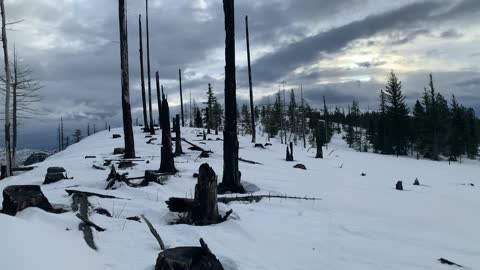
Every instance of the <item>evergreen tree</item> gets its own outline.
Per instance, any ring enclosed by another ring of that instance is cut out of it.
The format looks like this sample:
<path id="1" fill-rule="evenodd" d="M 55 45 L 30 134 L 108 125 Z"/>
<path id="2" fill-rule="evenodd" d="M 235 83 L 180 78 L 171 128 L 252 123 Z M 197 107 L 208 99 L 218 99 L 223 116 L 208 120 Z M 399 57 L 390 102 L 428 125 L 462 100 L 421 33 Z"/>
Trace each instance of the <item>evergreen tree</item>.
<path id="1" fill-rule="evenodd" d="M 82 138 L 81 131 L 80 129 L 76 129 L 74 135 L 73 133 L 74 142 L 76 143 L 80 142 L 80 141 Z"/>
<path id="2" fill-rule="evenodd" d="M 413 128 L 412 135 L 413 133 L 412 140 L 415 150 L 417 153 L 417 159 L 419 158 L 420 154 L 423 154 L 426 146 L 425 145 L 425 126 L 426 122 L 425 117 L 425 110 L 423 106 L 419 100 L 417 100 L 414 106 L 413 113 L 413 125 L 412 130 Z"/>
<path id="3" fill-rule="evenodd" d="M 251 134 L 252 132 L 251 117 L 249 109 L 247 105 L 248 104 L 243 104 L 241 110 L 241 115 L 240 124 L 242 128 L 243 131 L 247 134 Z"/>
<path id="4" fill-rule="evenodd" d="M 462 106 L 458 104 L 454 95 L 452 97 L 452 102 L 450 111 L 451 115 L 449 131 L 448 138 L 448 152 L 449 160 L 453 161 L 457 161 L 457 160 L 465 151 L 464 142 L 467 140 L 464 138 L 466 126 L 466 121 L 464 121 L 465 117 L 465 110 Z"/>
<path id="5" fill-rule="evenodd" d="M 466 111 L 466 115 L 465 118 L 467 130 L 466 135 L 466 140 L 465 144 L 466 152 L 468 158 L 473 159 L 478 155 L 479 140 L 477 128 L 478 128 L 477 118 L 475 116 L 475 111 L 471 108 L 470 108 Z"/>
<path id="6" fill-rule="evenodd" d="M 387 133 L 392 143 L 393 150 L 396 155 L 407 155 L 408 135 L 408 130 L 409 126 L 408 119 L 409 110 L 405 102 L 405 97 L 402 93 L 401 88 L 401 83 L 398 79 L 393 71 L 390 74 L 387 85 L 385 89 L 385 100 L 386 102 L 385 107 L 386 117 L 389 124 L 387 126 Z"/>
<path id="7" fill-rule="evenodd" d="M 287 113 L 288 117 L 288 128 L 291 134 L 295 135 L 297 132 L 297 107 L 295 95 L 294 91 L 292 88 L 290 95 L 290 102 L 289 104 Z"/>
<path id="8" fill-rule="evenodd" d="M 194 124 L 196 128 L 203 128 L 203 121 L 201 113 L 201 110 L 197 107 L 195 107 L 195 115 Z"/>

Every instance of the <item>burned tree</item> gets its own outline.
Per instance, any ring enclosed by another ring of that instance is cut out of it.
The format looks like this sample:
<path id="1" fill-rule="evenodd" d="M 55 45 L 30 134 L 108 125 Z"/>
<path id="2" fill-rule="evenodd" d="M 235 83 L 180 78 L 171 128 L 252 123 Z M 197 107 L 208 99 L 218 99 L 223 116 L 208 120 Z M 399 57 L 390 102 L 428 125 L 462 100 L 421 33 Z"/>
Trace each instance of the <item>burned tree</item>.
<path id="1" fill-rule="evenodd" d="M 182 127 L 185 127 L 184 116 L 183 99 L 182 82 L 181 69 L 179 69 L 179 86 L 180 94 L 181 110 L 181 119 Z"/>
<path id="2" fill-rule="evenodd" d="M 125 153 L 124 158 L 135 158 L 134 138 L 133 131 L 130 102 L 129 87 L 128 58 L 128 50 L 127 27 L 127 20 L 125 6 L 125 0 L 119 0 L 119 19 L 120 45 L 121 67 L 121 76 L 122 98 L 123 130 L 124 128 Z"/>
<path id="3" fill-rule="evenodd" d="M 161 157 L 161 161 L 160 166 L 159 173 L 175 174 L 177 171 L 174 164 L 174 160 L 172 150 L 172 145 L 171 136 L 169 108 L 168 102 L 165 96 L 166 95 L 162 95 L 162 103 L 160 116 L 162 125 L 162 136 Z"/>
<path id="4" fill-rule="evenodd" d="M 177 113 L 175 120 L 175 154 L 180 155 L 178 154 L 183 154 L 182 146 L 181 141 L 181 132 L 180 121 L 180 117 Z"/>
<path id="5" fill-rule="evenodd" d="M 142 100 L 143 110 L 143 114 L 144 132 L 145 132 L 149 131 L 149 127 L 147 114 L 146 101 L 145 86 L 144 73 L 143 52 L 143 38 L 142 31 L 141 16 L 139 13 L 139 47 L 140 61 L 141 81 Z"/>
<path id="6" fill-rule="evenodd" d="M 246 33 L 246 42 L 247 50 L 248 70 L 249 84 L 250 104 L 251 117 L 252 135 L 252 143 L 255 143 L 256 141 L 255 119 L 255 115 L 253 101 L 252 79 L 251 72 L 250 50 L 249 34 L 248 21 L 248 16 L 245 17 Z"/>
<path id="7" fill-rule="evenodd" d="M 234 4 L 234 0 L 223 0 L 223 4 L 225 17 L 225 29 L 226 33 L 225 44 L 225 102 L 225 116 L 224 139 L 224 156 L 223 154 L 224 162 L 223 179 L 219 186 L 219 192 L 223 193 L 225 192 L 244 193 L 245 191 L 240 182 L 240 174 L 238 166 L 238 158 L 239 144 L 237 136 L 237 115 L 236 92 L 235 48 L 235 37 Z"/>
<path id="8" fill-rule="evenodd" d="M 159 115 L 158 124 L 160 128 L 162 128 L 162 124 L 161 117 L 160 112 L 161 114 L 161 97 L 160 90 L 159 77 L 159 73 L 157 70 L 155 74 L 156 76 L 156 87 L 157 97 L 158 111 Z M 162 87 L 163 89 L 163 86 Z M 163 93 L 163 90 L 162 91 Z"/>
<path id="9" fill-rule="evenodd" d="M 2 42 L 3 46 L 5 69 L 6 82 L 5 107 L 5 151 L 6 155 L 5 159 L 6 171 L 6 177 L 11 176 L 11 150 L 10 127 L 10 86 L 11 78 L 9 61 L 8 52 L 8 46 L 6 30 L 6 20 L 5 11 L 4 0 L 0 0 L 0 5 L 2 21 Z"/>
<path id="10" fill-rule="evenodd" d="M 147 66 L 148 84 L 148 88 L 149 108 L 149 116 L 150 120 L 149 124 L 150 130 L 150 134 L 154 135 L 155 133 L 154 123 L 153 118 L 152 105 L 151 84 L 151 77 L 150 60 L 150 56 L 149 35 L 149 31 L 148 10 L 148 0 L 145 0 L 146 4 L 146 30 L 147 50 Z"/>

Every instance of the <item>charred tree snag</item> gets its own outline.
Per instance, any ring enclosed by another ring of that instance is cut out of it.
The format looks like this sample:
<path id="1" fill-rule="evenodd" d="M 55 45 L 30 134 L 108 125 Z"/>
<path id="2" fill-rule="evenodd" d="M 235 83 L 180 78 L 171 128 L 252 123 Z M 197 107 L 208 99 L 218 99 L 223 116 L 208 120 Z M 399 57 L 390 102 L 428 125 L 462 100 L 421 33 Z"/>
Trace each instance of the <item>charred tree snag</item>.
<path id="1" fill-rule="evenodd" d="M 316 154 L 315 158 L 318 158 L 323 159 L 323 148 L 322 150 L 323 143 L 321 137 L 322 136 L 317 136 L 316 139 Z"/>
<path id="2" fill-rule="evenodd" d="M 234 193 L 244 193 L 245 191 L 240 182 L 240 176 L 238 164 L 238 158 L 239 144 L 237 136 L 237 115 L 236 92 L 235 48 L 235 35 L 234 4 L 234 0 L 223 0 L 223 4 L 225 17 L 225 30 L 226 34 L 225 43 L 225 101 L 225 115 L 224 138 L 223 151 L 224 149 L 224 166 L 222 182 L 219 186 L 219 193 L 231 192 Z"/>
<path id="3" fill-rule="evenodd" d="M 179 155 L 183 153 L 181 141 L 181 132 L 180 121 L 180 117 L 177 113 L 176 118 L 176 123 L 175 128 L 176 126 L 175 135 L 175 154 Z"/>
<path id="4" fill-rule="evenodd" d="M 162 123 L 162 136 L 161 157 L 161 161 L 160 166 L 159 173 L 175 174 L 177 171 L 174 164 L 174 160 L 172 150 L 171 132 L 170 125 L 169 107 L 168 102 L 164 94 L 162 97 L 162 102 L 160 118 Z"/>
<path id="5" fill-rule="evenodd" d="M 11 175 L 12 162 L 11 158 L 10 121 L 10 95 L 11 79 L 10 66 L 8 54 L 8 50 L 6 22 L 5 8 L 4 4 L 4 0 L 0 0 L 0 5 L 2 21 L 2 33 L 3 55 L 5 67 L 5 80 L 6 78 L 5 87 L 5 106 L 4 115 L 5 123 L 4 127 L 5 141 L 5 152 L 6 156 L 5 158 L 6 172 L 5 176 L 8 177 Z"/>
<path id="6" fill-rule="evenodd" d="M 193 151 L 198 151 L 205 152 L 206 150 L 201 147 L 198 146 L 190 142 L 184 138 L 180 139 L 190 145 L 192 146 L 189 149 Z"/>
<path id="7" fill-rule="evenodd" d="M 221 263 L 216 257 L 210 250 L 205 242 L 200 238 L 200 247 L 179 247 L 167 249 L 159 253 L 155 266 L 155 270 L 222 270 L 224 269 Z"/>
<path id="8" fill-rule="evenodd" d="M 125 147 L 125 153 L 124 158 L 135 158 L 135 154 L 134 139 L 132 122 L 130 102 L 129 87 L 128 59 L 128 51 L 127 28 L 127 20 L 125 6 L 125 0 L 119 0 L 119 19 L 120 45 L 121 67 L 122 106 L 123 120 L 124 137 Z"/>
<path id="9" fill-rule="evenodd" d="M 404 191 L 403 190 L 403 186 L 402 181 L 397 181 L 396 186 L 396 190 Z"/>
<path id="10" fill-rule="evenodd" d="M 160 114 L 161 112 L 161 96 L 160 92 L 159 77 L 159 71 L 156 71 L 155 75 L 156 77 L 156 87 L 157 97 L 158 111 L 159 115 L 158 122 L 159 120 L 158 124 L 161 130 L 162 128 L 162 123 Z M 163 89 L 163 86 L 162 87 Z"/>
<path id="11" fill-rule="evenodd" d="M 182 127 L 185 127 L 184 116 L 183 99 L 182 86 L 182 82 L 181 69 L 179 69 L 179 86 L 180 94 L 181 110 L 181 119 Z"/>
<path id="12" fill-rule="evenodd" d="M 31 207 L 36 207 L 48 212 L 52 212 L 54 209 L 48 200 L 43 193 L 38 185 L 13 185 L 11 186 L 7 186 L 3 191 L 2 213 L 8 215 L 15 216 L 19 212 L 26 208 Z"/>
<path id="13" fill-rule="evenodd" d="M 141 81 L 142 100 L 143 110 L 143 114 L 144 132 L 148 132 L 149 130 L 149 125 L 148 121 L 146 104 L 145 83 L 144 72 L 143 51 L 143 39 L 142 30 L 141 19 L 141 15 L 139 15 L 139 47 L 140 61 Z"/>
<path id="14" fill-rule="evenodd" d="M 252 135 L 252 143 L 255 143 L 256 141 L 255 119 L 254 107 L 253 103 L 253 99 L 252 78 L 251 71 L 250 50 L 249 34 L 248 21 L 248 16 L 245 17 L 246 35 L 247 56 L 248 64 L 248 70 L 249 84 L 250 104 L 251 115 Z"/>
<path id="15" fill-rule="evenodd" d="M 205 225 L 216 224 L 220 222 L 221 218 L 218 212 L 217 197 L 217 176 L 212 168 L 206 163 L 205 163 L 200 166 L 199 171 L 198 181 L 195 187 L 195 191 L 194 200 L 198 203 L 196 207 L 193 208 L 192 213 L 192 220 L 195 225 Z"/>
<path id="16" fill-rule="evenodd" d="M 290 149 L 288 145 L 287 144 L 286 151 L 286 161 L 294 161 L 293 152 L 293 144 L 294 143 L 290 142 Z"/>
<path id="17" fill-rule="evenodd" d="M 150 130 L 150 134 L 154 135 L 155 134 L 155 130 L 153 120 L 152 105 L 151 84 L 151 75 L 150 60 L 149 31 L 148 10 L 148 0 L 145 0 L 146 4 L 146 31 L 147 51 L 147 68 L 148 84 L 148 88 L 149 108 L 149 116 L 150 120 L 149 124 Z"/>

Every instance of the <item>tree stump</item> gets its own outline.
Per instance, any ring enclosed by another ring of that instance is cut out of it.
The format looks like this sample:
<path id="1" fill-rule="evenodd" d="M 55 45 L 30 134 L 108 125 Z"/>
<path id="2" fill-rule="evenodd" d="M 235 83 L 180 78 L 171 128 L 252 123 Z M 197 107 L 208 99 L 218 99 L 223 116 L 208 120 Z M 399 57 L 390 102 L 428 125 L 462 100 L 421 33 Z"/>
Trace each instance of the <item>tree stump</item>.
<path id="1" fill-rule="evenodd" d="M 43 185 L 45 185 L 57 182 L 62 180 L 67 179 L 64 174 L 65 173 L 58 172 L 60 173 L 47 173 L 44 180 Z"/>
<path id="2" fill-rule="evenodd" d="M 47 174 L 50 173 L 64 173 L 67 171 L 62 167 L 49 167 L 47 170 Z"/>
<path id="3" fill-rule="evenodd" d="M 26 208 L 31 207 L 37 207 L 46 211 L 50 211 L 54 210 L 52 206 L 42 192 L 39 185 L 13 185 L 12 186 L 8 186 L 3 190 L 3 194 L 2 213 L 13 216 L 15 216 L 17 212 L 21 211 Z"/>
<path id="4" fill-rule="evenodd" d="M 178 247 L 165 250 L 159 253 L 155 266 L 155 270 L 222 270 L 224 269 L 222 265 L 201 238 L 201 247 Z"/>
<path id="5" fill-rule="evenodd" d="M 396 190 L 398 190 L 402 191 L 403 190 L 403 186 L 402 181 L 398 181 L 396 184 Z"/>
<path id="6" fill-rule="evenodd" d="M 174 164 L 174 160 L 172 150 L 172 145 L 170 124 L 169 117 L 169 107 L 167 99 L 163 95 L 162 100 L 162 104 L 161 109 L 160 118 L 162 125 L 162 137 L 161 156 L 160 167 L 159 172 L 162 173 L 175 174 L 177 171 Z"/>
<path id="7" fill-rule="evenodd" d="M 195 225 L 204 225 L 215 224 L 220 222 L 221 218 L 218 212 L 217 197 L 217 176 L 212 168 L 206 163 L 205 163 L 200 166 L 199 171 L 198 181 L 195 187 L 195 191 L 194 200 L 198 203 L 196 207 L 193 208 L 192 213 L 192 220 Z"/>

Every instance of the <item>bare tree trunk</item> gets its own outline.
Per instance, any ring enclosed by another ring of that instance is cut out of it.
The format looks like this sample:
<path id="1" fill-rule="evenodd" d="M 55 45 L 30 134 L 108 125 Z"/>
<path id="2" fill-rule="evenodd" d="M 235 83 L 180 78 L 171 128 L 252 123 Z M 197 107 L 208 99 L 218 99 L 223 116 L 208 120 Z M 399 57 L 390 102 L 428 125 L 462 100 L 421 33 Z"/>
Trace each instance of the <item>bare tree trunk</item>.
<path id="1" fill-rule="evenodd" d="M 142 96 L 143 114 L 144 132 L 150 131 L 149 130 L 149 126 L 147 114 L 146 101 L 145 85 L 144 74 L 143 52 L 143 38 L 142 31 L 141 16 L 139 13 L 139 45 L 140 61 L 141 81 Z"/>
<path id="2" fill-rule="evenodd" d="M 301 85 L 301 94 L 302 118 L 302 130 L 303 144 L 305 149 L 306 147 L 306 131 L 305 133 L 306 127 L 306 123 L 305 110 L 304 101 L 303 92 L 303 88 Z"/>
<path id="3" fill-rule="evenodd" d="M 149 123 L 150 130 L 150 134 L 154 135 L 155 134 L 155 130 L 153 120 L 152 106 L 151 87 L 151 78 L 150 73 L 151 75 L 150 62 L 150 57 L 149 36 L 149 32 L 148 11 L 148 0 L 144 0 L 146 1 L 146 20 L 147 50 L 147 63 L 148 87 L 149 105 L 149 109 L 150 125 Z"/>
<path id="4" fill-rule="evenodd" d="M 11 166 L 12 168 L 16 168 L 16 156 L 17 136 L 17 132 L 18 128 L 17 125 L 17 98 L 18 76 L 18 66 L 16 53 L 15 46 L 14 48 L 14 81 L 12 91 L 13 89 L 13 99 L 12 120 L 13 124 L 12 129 L 13 127 L 12 138 L 12 149 Z"/>
<path id="5" fill-rule="evenodd" d="M 162 128 L 162 118 L 160 114 L 161 114 L 161 96 L 160 92 L 159 77 L 159 73 L 160 72 L 156 71 L 156 83 L 157 101 L 158 106 L 159 120 L 158 124 L 160 128 L 161 130 Z M 163 84 L 162 87 L 163 88 Z M 162 90 L 163 93 L 163 89 Z"/>
<path id="6" fill-rule="evenodd" d="M 247 54 L 248 64 L 248 71 L 249 83 L 250 103 L 251 116 L 252 134 L 252 143 L 256 143 L 256 136 L 254 108 L 253 100 L 252 79 L 251 71 L 250 50 L 249 34 L 248 21 L 248 16 L 245 17 L 246 33 Z"/>
<path id="7" fill-rule="evenodd" d="M 177 113 L 175 120 L 176 124 L 175 125 L 176 129 L 175 130 L 175 153 L 178 154 L 183 154 L 183 151 L 181 141 L 181 132 L 180 121 L 180 117 Z"/>
<path id="8" fill-rule="evenodd" d="M 124 158 L 135 158 L 135 154 L 134 139 L 132 122 L 130 102 L 129 89 L 129 81 L 128 58 L 127 20 L 125 6 L 125 0 L 119 0 L 119 26 L 121 66 L 121 75 L 122 97 L 122 103 L 123 125 L 124 133 L 125 151 Z"/>
<path id="9" fill-rule="evenodd" d="M 323 96 L 324 110 L 324 114 L 325 130 L 325 144 L 327 151 L 328 149 L 327 139 L 328 137 L 328 125 L 327 112 L 327 108 L 326 103 L 325 96 Z"/>
<path id="10" fill-rule="evenodd" d="M 179 69 L 179 85 L 180 93 L 181 111 L 181 119 L 182 127 L 185 127 L 184 114 L 183 99 L 182 82 L 181 69 Z"/>
<path id="11" fill-rule="evenodd" d="M 237 115 L 236 92 L 235 50 L 234 0 L 223 0 L 223 4 L 225 17 L 225 29 L 226 33 L 225 46 L 225 95 L 225 116 L 224 139 L 224 166 L 222 183 L 219 186 L 219 192 L 225 192 L 244 193 L 245 191 L 240 182 L 240 174 L 238 166 L 238 158 L 239 144 L 237 136 Z"/>
<path id="12" fill-rule="evenodd" d="M 6 84 L 5 88 L 6 92 L 5 99 L 5 147 L 6 155 L 5 160 L 6 168 L 6 172 L 5 176 L 8 177 L 11 175 L 11 151 L 10 128 L 10 89 L 11 77 L 9 61 L 8 52 L 8 47 L 6 29 L 6 20 L 5 11 L 4 0 L 0 0 L 0 4 L 2 21 L 2 39 L 4 55 L 5 71 Z"/>
<path id="13" fill-rule="evenodd" d="M 323 143 L 319 135 L 318 137 L 317 135 L 316 140 L 316 157 L 314 158 L 319 158 L 323 159 L 323 148 L 322 150 Z"/>
<path id="14" fill-rule="evenodd" d="M 65 147 L 64 146 L 64 132 L 63 117 L 61 117 L 61 121 L 60 126 L 61 126 L 60 130 L 61 134 L 61 150 L 63 151 Z"/>

